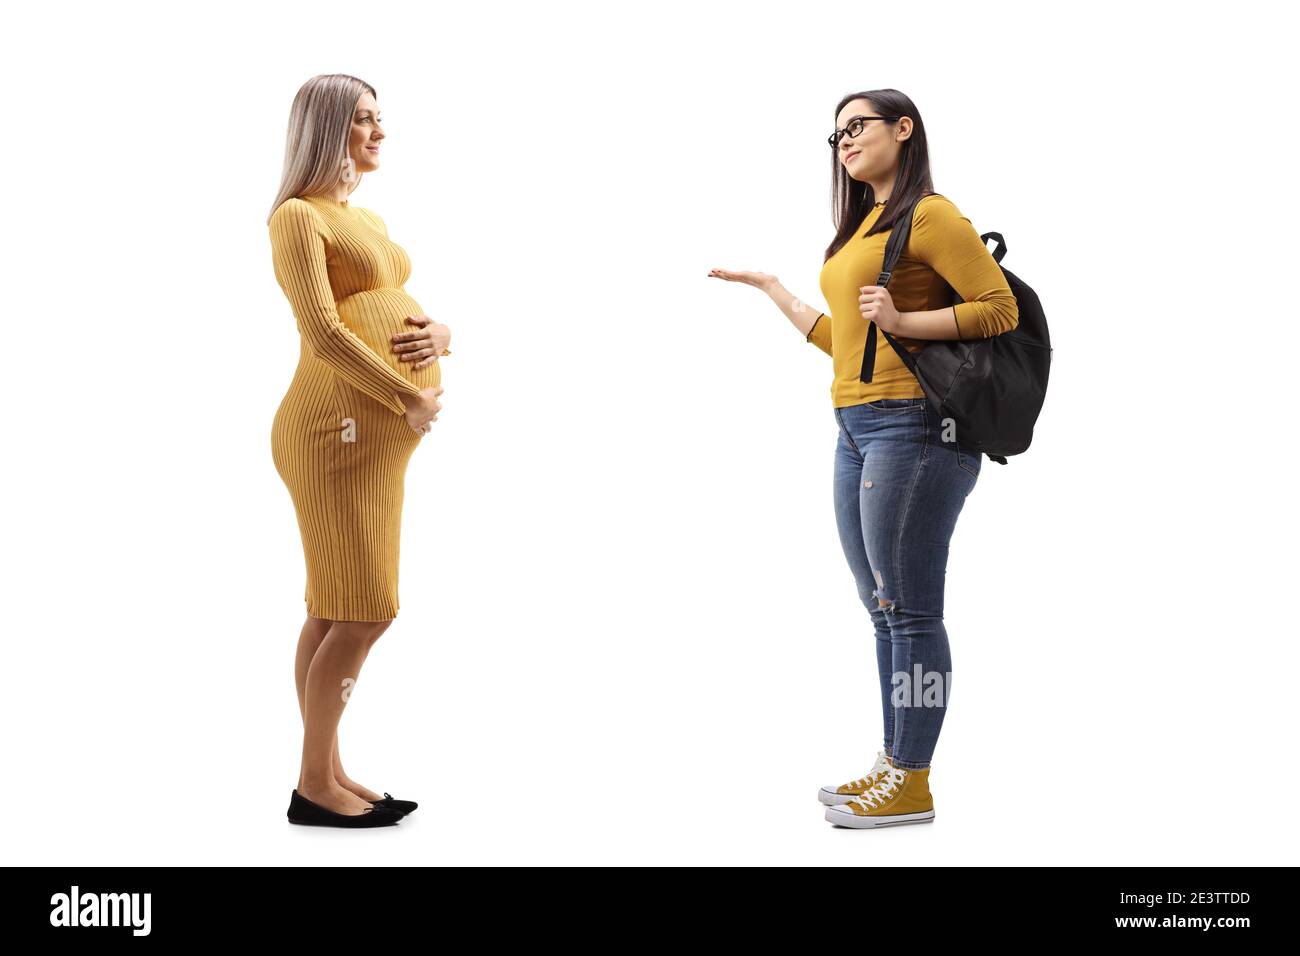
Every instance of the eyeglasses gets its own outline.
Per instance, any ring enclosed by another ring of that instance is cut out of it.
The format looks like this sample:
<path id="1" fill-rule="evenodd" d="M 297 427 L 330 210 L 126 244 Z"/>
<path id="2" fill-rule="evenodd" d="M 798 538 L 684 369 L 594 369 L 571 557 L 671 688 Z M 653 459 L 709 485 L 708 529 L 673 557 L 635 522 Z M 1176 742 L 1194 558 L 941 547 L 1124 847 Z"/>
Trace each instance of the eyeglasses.
<path id="1" fill-rule="evenodd" d="M 828 139 L 828 143 L 834 148 L 846 133 L 851 137 L 856 137 L 861 133 L 867 121 L 875 119 L 893 122 L 900 118 L 896 116 L 854 116 L 847 124 L 845 128 L 836 130 Z"/>

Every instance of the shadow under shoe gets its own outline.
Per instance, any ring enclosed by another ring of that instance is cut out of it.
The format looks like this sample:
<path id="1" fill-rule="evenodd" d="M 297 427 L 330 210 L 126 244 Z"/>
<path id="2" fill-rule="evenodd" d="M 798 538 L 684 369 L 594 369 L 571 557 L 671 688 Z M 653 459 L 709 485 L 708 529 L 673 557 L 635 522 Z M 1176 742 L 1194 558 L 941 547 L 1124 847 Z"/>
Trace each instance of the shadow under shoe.
<path id="1" fill-rule="evenodd" d="M 308 825 L 348 828 L 370 828 L 397 824 L 403 816 L 399 811 L 384 806 L 373 806 L 357 815 L 341 814 L 323 807 L 304 797 L 295 788 L 292 792 L 291 800 L 287 813 L 288 820 L 292 823 Z"/>

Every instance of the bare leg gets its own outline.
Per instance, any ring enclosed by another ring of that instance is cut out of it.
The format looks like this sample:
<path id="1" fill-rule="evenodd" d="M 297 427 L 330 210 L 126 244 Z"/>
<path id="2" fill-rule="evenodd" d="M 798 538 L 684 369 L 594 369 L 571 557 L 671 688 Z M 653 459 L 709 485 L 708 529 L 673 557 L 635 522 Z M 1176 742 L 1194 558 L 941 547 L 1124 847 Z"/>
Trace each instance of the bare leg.
<path id="1" fill-rule="evenodd" d="M 391 622 L 356 622 L 341 621 L 332 623 L 308 663 L 301 702 L 304 725 L 304 739 L 299 792 L 308 799 L 338 813 L 358 814 L 370 808 L 369 801 L 342 787 L 334 777 L 334 760 L 337 748 L 337 728 L 352 687 L 371 648 Z M 309 644 L 314 638 L 314 629 L 311 635 L 304 634 Z M 299 659 L 304 656 L 301 638 Z"/>
<path id="2" fill-rule="evenodd" d="M 333 747 L 333 768 L 335 781 L 343 788 L 369 802 L 381 799 L 383 794 L 371 790 L 353 780 L 343 771 L 339 754 L 338 737 L 336 732 Z"/>
<path id="3" fill-rule="evenodd" d="M 301 632 L 298 644 L 295 666 L 295 681 L 300 707 L 305 723 L 305 698 L 307 675 L 311 661 L 333 622 L 324 619 L 308 616 Z M 337 731 L 334 738 L 332 767 L 336 783 L 367 801 L 379 800 L 382 794 L 369 789 L 349 777 L 342 768 Z M 300 793 L 305 782 L 300 771 L 298 786 Z"/>

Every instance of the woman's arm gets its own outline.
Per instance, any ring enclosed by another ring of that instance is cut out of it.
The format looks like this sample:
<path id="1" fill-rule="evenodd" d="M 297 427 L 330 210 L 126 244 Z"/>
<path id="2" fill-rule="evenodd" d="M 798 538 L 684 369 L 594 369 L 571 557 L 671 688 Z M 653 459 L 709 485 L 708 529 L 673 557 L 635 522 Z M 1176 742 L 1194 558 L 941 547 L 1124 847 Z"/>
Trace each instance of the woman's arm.
<path id="1" fill-rule="evenodd" d="M 269 227 L 275 276 L 291 305 L 300 331 L 315 356 L 329 365 L 350 384 L 399 415 L 405 415 L 408 403 L 421 400 L 421 390 L 399 374 L 347 327 L 339 318 L 327 272 L 324 233 L 314 211 L 304 200 L 290 198 L 280 205 L 272 216 Z"/>
<path id="2" fill-rule="evenodd" d="M 830 316 L 820 312 L 809 332 L 805 337 L 805 340 L 815 345 L 827 354 L 833 356 L 831 340 L 831 326 L 832 320 Z"/>
<path id="3" fill-rule="evenodd" d="M 945 339 L 950 340 L 964 338 L 956 323 L 955 310 L 953 306 L 936 310 L 899 313 L 899 321 L 896 328 L 891 329 L 892 334 L 902 337 L 929 340 Z"/>
<path id="4" fill-rule="evenodd" d="M 781 285 L 775 277 L 770 277 L 770 281 L 764 289 L 799 332 L 804 335 L 806 341 L 811 342 L 830 355 L 830 318 L 820 312 L 814 313 L 809 305 L 796 297 Z"/>
<path id="5" fill-rule="evenodd" d="M 820 313 L 813 313 L 808 305 L 784 288 L 775 276 L 757 272 L 733 271 L 715 268 L 709 272 L 710 276 L 751 285 L 764 291 L 773 300 L 803 337 L 831 355 L 830 326 L 830 317 Z"/>
<path id="6" fill-rule="evenodd" d="M 965 301 L 937 310 L 900 313 L 900 326 L 893 334 L 916 339 L 953 339 L 990 337 L 1014 329 L 1018 324 L 1018 304 L 999 265 L 971 223 L 946 196 L 924 199 L 916 208 L 909 243 L 912 254 L 934 269 Z"/>

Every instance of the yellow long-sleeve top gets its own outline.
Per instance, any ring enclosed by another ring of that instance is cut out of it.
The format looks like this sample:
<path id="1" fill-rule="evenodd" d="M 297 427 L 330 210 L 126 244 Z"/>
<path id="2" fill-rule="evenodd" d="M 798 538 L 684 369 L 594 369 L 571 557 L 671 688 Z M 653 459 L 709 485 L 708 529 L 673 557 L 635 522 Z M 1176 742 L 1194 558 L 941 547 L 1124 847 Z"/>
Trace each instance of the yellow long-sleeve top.
<path id="1" fill-rule="evenodd" d="M 950 306 L 961 339 L 988 337 L 1015 328 L 1019 320 L 1017 302 L 996 260 L 969 220 L 944 196 L 930 193 L 917 204 L 908 241 L 886 287 L 898 312 L 930 311 Z M 869 384 L 860 381 L 868 324 L 860 312 L 860 287 L 877 283 L 891 229 L 864 238 L 864 233 L 887 208 L 883 201 L 872 208 L 851 238 L 824 263 L 819 283 L 831 313 L 820 313 L 806 339 L 833 357 L 834 378 L 831 387 L 834 407 L 845 407 L 886 398 L 913 398 L 925 396 L 920 384 L 878 329 L 873 379 Z M 924 349 L 927 341 L 894 336 L 910 353 Z M 951 306 L 950 286 L 965 300 Z"/>
<path id="2" fill-rule="evenodd" d="M 406 414 L 400 393 L 419 396 L 421 388 L 441 383 L 440 362 L 417 371 L 392 351 L 391 335 L 399 331 L 413 331 L 415 326 L 404 324 L 405 315 L 423 315 L 420 305 L 405 292 L 404 285 L 410 273 L 410 261 L 403 249 L 389 239 L 385 223 L 376 212 L 328 197 L 287 198 L 274 212 L 268 224 L 275 276 L 292 307 L 302 339 L 304 354 L 310 353 L 350 385 L 398 415 Z"/>

